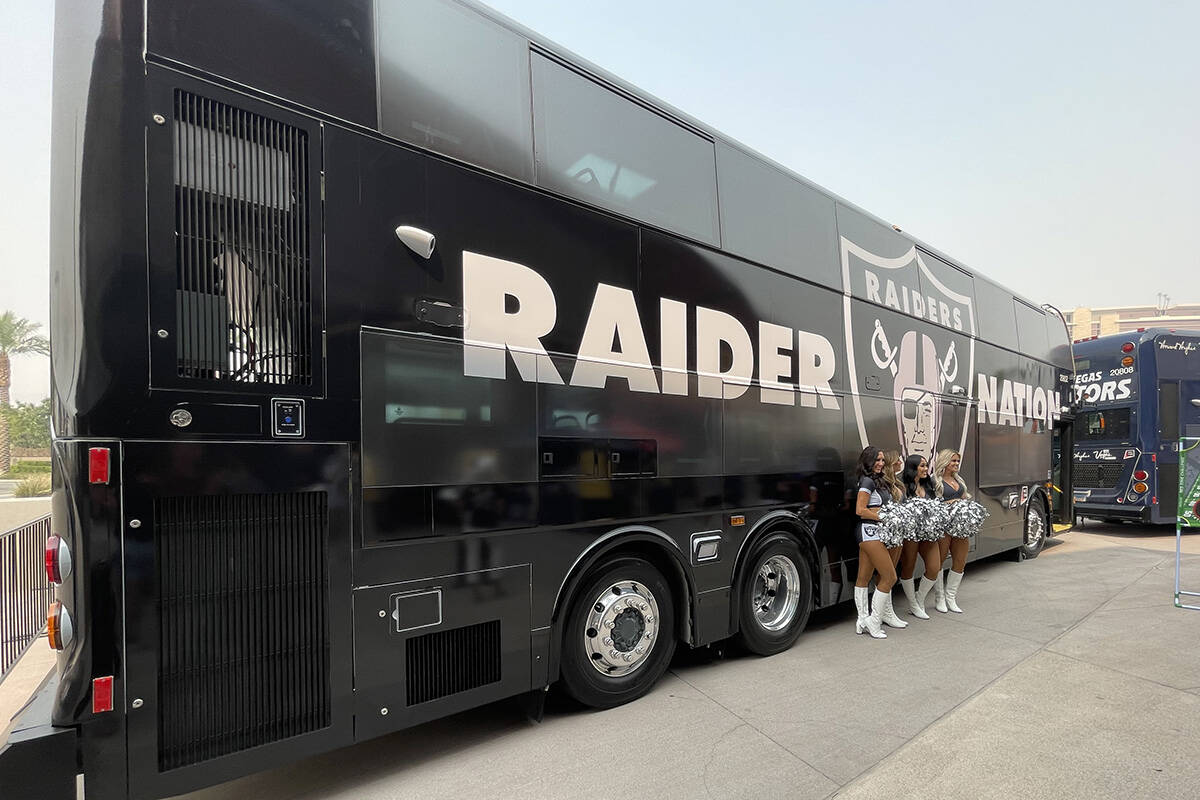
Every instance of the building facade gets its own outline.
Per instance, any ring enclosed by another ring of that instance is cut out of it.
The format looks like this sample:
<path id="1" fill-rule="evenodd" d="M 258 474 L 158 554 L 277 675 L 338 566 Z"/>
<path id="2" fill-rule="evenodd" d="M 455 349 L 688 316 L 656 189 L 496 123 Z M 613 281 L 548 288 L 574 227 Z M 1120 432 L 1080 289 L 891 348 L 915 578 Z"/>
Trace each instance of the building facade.
<path id="1" fill-rule="evenodd" d="M 1112 307 L 1079 307 L 1063 313 L 1072 339 L 1077 340 L 1151 327 L 1174 327 L 1182 329 L 1200 329 L 1200 303 L 1168 306 L 1151 305 Z"/>

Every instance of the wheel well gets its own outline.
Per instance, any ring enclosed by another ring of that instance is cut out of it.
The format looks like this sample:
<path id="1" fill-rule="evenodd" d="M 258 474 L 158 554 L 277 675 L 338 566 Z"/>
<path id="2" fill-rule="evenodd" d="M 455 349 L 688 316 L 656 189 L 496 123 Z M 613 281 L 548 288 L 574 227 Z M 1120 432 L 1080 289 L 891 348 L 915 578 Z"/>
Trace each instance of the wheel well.
<path id="1" fill-rule="evenodd" d="M 1051 511 L 1049 498 L 1043 487 L 1034 488 L 1030 503 L 1026 504 L 1031 507 L 1033 499 L 1038 499 L 1043 511 L 1045 514 L 1047 529 L 1051 530 Z M 1027 506 L 1026 517 L 1028 516 L 1028 508 Z"/>
<path id="2" fill-rule="evenodd" d="M 559 673 L 564 620 L 586 576 L 599 564 L 623 557 L 636 557 L 644 559 L 661 572 L 670 587 L 675 608 L 676 638 L 688 644 L 693 641 L 692 620 L 692 606 L 695 595 L 694 586 L 682 563 L 682 558 L 666 544 L 657 532 L 635 529 L 604 544 L 588 554 L 575 565 L 565 580 L 552 615 L 549 660 L 549 682 L 557 680 Z"/>
<path id="3" fill-rule="evenodd" d="M 813 602 L 818 603 L 821 596 L 818 581 L 821 574 L 814 535 L 798 517 L 788 516 L 774 521 L 766 526 L 762 531 L 751 533 L 752 539 L 747 541 L 740 551 L 734 570 L 730 596 L 731 630 L 737 630 L 740 614 L 741 596 L 736 590 L 742 579 L 752 554 L 762 541 L 775 534 L 782 533 L 790 536 L 795 542 L 808 560 L 813 591 Z"/>

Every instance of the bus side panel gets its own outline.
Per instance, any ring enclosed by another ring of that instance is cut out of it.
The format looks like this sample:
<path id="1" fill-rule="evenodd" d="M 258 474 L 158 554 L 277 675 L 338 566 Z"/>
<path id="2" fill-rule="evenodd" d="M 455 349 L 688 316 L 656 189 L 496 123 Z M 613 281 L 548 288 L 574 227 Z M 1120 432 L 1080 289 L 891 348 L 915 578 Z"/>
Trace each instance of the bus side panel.
<path id="1" fill-rule="evenodd" d="M 165 796 L 216 783 L 348 744 L 353 739 L 350 557 L 349 446 L 337 444 L 204 442 L 127 442 L 124 491 L 124 541 L 129 763 L 131 792 L 136 796 Z"/>

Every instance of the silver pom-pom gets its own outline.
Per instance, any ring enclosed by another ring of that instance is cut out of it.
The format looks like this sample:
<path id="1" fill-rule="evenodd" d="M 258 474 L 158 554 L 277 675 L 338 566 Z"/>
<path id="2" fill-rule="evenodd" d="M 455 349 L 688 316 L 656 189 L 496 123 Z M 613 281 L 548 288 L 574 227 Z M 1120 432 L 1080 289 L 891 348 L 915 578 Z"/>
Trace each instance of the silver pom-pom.
<path id="1" fill-rule="evenodd" d="M 914 520 L 910 509 L 905 505 L 897 503 L 890 503 L 878 508 L 879 522 L 879 539 L 888 548 L 893 548 L 901 545 L 914 524 Z"/>
<path id="2" fill-rule="evenodd" d="M 948 509 L 949 519 L 946 531 L 950 536 L 957 538 L 968 538 L 978 533 L 981 529 L 984 521 L 990 514 L 980 503 L 970 500 L 964 500 L 950 504 Z"/>
<path id="3" fill-rule="evenodd" d="M 914 497 L 904 503 L 911 508 L 915 522 L 908 538 L 914 541 L 936 541 L 945 535 L 949 522 L 949 513 L 945 503 L 929 498 Z"/>

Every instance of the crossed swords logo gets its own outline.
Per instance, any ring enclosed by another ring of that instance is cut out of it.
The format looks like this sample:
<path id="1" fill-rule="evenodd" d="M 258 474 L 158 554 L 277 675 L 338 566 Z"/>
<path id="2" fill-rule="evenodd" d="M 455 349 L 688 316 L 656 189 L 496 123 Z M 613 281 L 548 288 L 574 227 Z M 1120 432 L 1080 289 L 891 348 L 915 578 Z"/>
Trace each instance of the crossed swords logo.
<path id="1" fill-rule="evenodd" d="M 895 362 L 900 349 L 890 347 L 881 320 L 877 318 L 874 325 L 874 331 L 871 342 L 871 351 L 872 357 L 878 368 L 889 370 L 894 379 L 897 374 L 898 368 Z M 938 361 L 940 380 L 939 389 L 944 387 L 947 383 L 953 384 L 958 372 L 958 364 L 954 341 L 952 339 L 944 359 Z"/>

